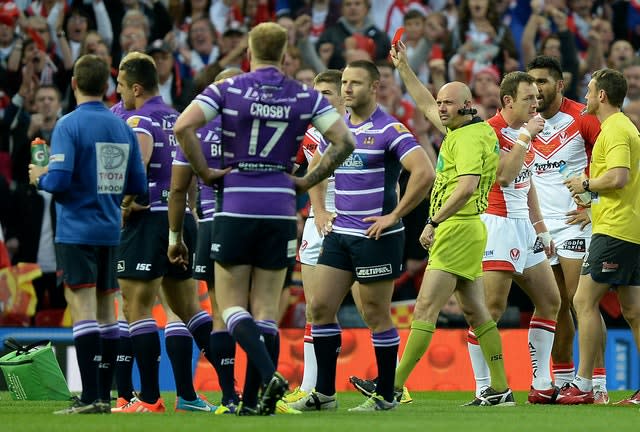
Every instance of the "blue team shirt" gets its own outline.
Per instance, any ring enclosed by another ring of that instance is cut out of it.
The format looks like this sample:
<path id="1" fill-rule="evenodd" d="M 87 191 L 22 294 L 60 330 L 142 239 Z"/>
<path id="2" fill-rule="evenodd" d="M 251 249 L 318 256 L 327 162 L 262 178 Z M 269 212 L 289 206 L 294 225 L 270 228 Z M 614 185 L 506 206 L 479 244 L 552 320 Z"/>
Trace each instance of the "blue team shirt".
<path id="1" fill-rule="evenodd" d="M 110 246 L 120 244 L 121 211 L 119 206 L 125 193 L 137 193 L 146 189 L 146 177 L 136 137 L 124 121 L 115 116 L 100 102 L 87 102 L 79 105 L 76 109 L 59 120 L 54 129 L 51 142 L 51 154 L 48 172 L 62 171 L 71 172 L 71 184 L 66 191 L 54 194 L 57 216 L 55 241 L 59 243 L 101 245 Z"/>

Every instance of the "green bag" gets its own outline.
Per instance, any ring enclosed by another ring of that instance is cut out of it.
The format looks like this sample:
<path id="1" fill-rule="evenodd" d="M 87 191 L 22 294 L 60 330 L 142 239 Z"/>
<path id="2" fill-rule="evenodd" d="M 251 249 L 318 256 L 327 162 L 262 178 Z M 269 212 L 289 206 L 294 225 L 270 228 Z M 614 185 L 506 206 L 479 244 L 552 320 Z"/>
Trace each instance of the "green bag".
<path id="1" fill-rule="evenodd" d="M 40 341 L 23 347 L 13 339 L 7 339 L 4 344 L 13 351 L 0 358 L 0 364 L 9 392 L 14 400 L 69 400 L 71 395 L 64 377 L 49 341 Z"/>

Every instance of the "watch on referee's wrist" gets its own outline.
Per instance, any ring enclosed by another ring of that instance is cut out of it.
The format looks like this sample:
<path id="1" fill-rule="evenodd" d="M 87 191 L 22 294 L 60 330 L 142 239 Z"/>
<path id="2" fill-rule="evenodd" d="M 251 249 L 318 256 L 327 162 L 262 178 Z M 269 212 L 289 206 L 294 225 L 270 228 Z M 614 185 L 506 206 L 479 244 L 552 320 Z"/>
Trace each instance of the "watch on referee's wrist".
<path id="1" fill-rule="evenodd" d="M 434 221 L 430 216 L 427 220 L 426 225 L 431 225 L 434 229 L 438 227 L 439 225 L 439 223 Z"/>
<path id="2" fill-rule="evenodd" d="M 582 185 L 583 189 L 588 192 L 591 192 L 590 187 L 590 182 L 588 178 L 584 180 L 583 179 Z"/>

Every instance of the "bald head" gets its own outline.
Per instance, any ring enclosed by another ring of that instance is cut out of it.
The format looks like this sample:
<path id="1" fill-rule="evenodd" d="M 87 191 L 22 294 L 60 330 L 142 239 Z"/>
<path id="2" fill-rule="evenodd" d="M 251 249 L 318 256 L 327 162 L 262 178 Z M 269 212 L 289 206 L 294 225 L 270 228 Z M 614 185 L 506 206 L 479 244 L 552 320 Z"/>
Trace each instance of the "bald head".
<path id="1" fill-rule="evenodd" d="M 469 110 L 472 108 L 472 96 L 469 87 L 463 83 L 454 81 L 443 86 L 438 93 L 436 102 L 438 107 L 439 116 L 441 121 L 444 126 L 452 130 L 457 128 L 470 121 L 473 116 L 470 111 L 460 111 L 464 109 Z"/>
<path id="2" fill-rule="evenodd" d="M 440 90 L 438 94 L 438 97 L 442 96 L 448 99 L 452 99 L 461 104 L 472 100 L 472 96 L 469 88 L 466 84 L 457 81 L 453 81 L 444 85 Z"/>

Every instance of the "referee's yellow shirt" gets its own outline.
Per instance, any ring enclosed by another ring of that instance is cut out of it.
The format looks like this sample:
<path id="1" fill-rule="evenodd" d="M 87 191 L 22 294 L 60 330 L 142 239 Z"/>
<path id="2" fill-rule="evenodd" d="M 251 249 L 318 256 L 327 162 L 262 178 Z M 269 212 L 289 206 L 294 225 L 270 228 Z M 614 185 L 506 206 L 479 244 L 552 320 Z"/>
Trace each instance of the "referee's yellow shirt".
<path id="1" fill-rule="evenodd" d="M 601 125 L 601 131 L 593 148 L 590 169 L 590 177 L 597 178 L 603 176 L 606 172 L 614 168 L 622 167 L 630 169 L 629 182 L 621 189 L 593 194 L 592 209 L 592 225 L 594 234 L 602 234 L 633 243 L 640 244 L 640 135 L 637 129 L 626 115 L 622 113 L 617 113 L 607 118 Z"/>

